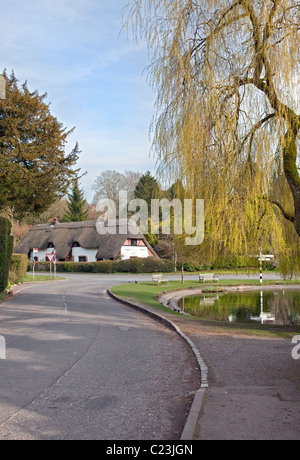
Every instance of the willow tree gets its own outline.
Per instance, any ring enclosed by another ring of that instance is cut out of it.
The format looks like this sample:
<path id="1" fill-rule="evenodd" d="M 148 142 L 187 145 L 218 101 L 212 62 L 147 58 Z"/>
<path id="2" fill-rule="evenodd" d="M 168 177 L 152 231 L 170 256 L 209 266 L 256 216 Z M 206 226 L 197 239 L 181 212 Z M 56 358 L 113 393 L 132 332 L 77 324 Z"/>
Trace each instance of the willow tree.
<path id="1" fill-rule="evenodd" d="M 238 254 L 244 247 L 270 242 L 278 248 L 284 248 L 284 219 L 289 219 L 300 236 L 300 182 L 298 166 L 300 117 L 299 113 L 298 82 L 300 45 L 300 3 L 292 0 L 174 0 L 132 0 L 126 7 L 126 25 L 132 26 L 137 38 L 147 39 L 152 60 L 149 69 L 149 79 L 156 92 L 156 115 L 153 121 L 154 137 L 153 146 L 157 153 L 161 171 L 167 168 L 172 175 L 183 179 L 188 194 L 206 199 L 206 224 L 212 247 L 217 252 L 222 246 Z M 284 196 L 274 197 L 274 185 L 279 177 L 285 182 Z"/>

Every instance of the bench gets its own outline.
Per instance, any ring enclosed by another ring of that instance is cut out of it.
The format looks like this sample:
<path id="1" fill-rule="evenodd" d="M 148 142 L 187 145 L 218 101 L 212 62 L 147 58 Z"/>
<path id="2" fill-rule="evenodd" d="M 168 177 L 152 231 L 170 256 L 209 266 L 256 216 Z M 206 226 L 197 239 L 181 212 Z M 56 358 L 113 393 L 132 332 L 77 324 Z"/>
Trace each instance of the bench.
<path id="1" fill-rule="evenodd" d="M 199 282 L 202 283 L 207 282 L 205 281 L 219 282 L 219 279 L 216 275 L 212 274 L 200 274 L 199 277 Z"/>
<path id="2" fill-rule="evenodd" d="M 169 284 L 169 280 L 165 279 L 162 274 L 158 274 L 156 275 L 152 275 L 152 280 L 153 284 L 155 284 L 157 283 L 158 286 L 160 283 L 165 283 Z"/>

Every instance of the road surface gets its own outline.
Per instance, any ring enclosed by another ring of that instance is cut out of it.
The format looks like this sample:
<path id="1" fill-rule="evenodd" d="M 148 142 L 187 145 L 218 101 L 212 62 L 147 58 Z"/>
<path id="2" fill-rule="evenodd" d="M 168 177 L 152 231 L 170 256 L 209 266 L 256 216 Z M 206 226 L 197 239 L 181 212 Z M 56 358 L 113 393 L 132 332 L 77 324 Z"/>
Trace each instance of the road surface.
<path id="1" fill-rule="evenodd" d="M 195 393 L 199 386 L 199 375 L 195 359 L 187 345 L 175 334 L 146 316 L 111 300 L 105 293 L 107 288 L 121 282 L 134 281 L 134 277 L 116 277 L 78 274 L 69 276 L 67 282 L 22 286 L 16 295 L 0 306 L 0 334 L 6 340 L 6 360 L 0 360 L 0 439 L 42 440 L 55 439 L 63 440 L 84 439 L 119 440 L 166 440 L 179 439 Z"/>

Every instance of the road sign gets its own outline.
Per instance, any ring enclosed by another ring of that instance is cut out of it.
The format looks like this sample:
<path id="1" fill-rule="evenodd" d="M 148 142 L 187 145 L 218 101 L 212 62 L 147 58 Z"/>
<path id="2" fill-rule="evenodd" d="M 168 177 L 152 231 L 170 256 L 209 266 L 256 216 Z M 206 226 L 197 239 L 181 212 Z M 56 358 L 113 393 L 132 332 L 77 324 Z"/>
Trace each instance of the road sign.
<path id="1" fill-rule="evenodd" d="M 262 248 L 260 248 L 260 254 L 258 255 L 252 256 L 248 256 L 251 257 L 258 258 L 258 259 L 260 263 L 260 281 L 261 285 L 263 281 L 263 277 L 262 273 L 263 267 L 262 262 L 269 262 L 273 260 L 274 259 L 274 255 L 269 255 L 271 254 L 266 255 L 262 254 Z"/>
<path id="2" fill-rule="evenodd" d="M 38 248 L 33 248 L 33 253 L 38 253 L 39 252 Z"/>
<path id="3" fill-rule="evenodd" d="M 51 262 L 54 260 L 55 256 L 55 254 L 51 253 L 53 254 L 46 254 L 47 259 Z"/>
<path id="4" fill-rule="evenodd" d="M 248 257 L 253 258 L 265 259 L 269 260 L 274 258 L 274 255 L 251 255 Z"/>

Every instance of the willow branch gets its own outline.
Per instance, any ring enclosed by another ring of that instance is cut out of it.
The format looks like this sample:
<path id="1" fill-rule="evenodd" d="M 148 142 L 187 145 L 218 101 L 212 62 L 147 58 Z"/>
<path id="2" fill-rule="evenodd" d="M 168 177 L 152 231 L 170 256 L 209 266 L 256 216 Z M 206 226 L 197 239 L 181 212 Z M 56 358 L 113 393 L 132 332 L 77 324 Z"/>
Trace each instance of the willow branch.
<path id="1" fill-rule="evenodd" d="M 285 219 L 294 224 L 295 220 L 295 216 L 288 212 L 284 209 L 281 203 L 276 200 L 273 200 L 269 199 L 270 202 L 278 207 L 282 214 Z"/>

